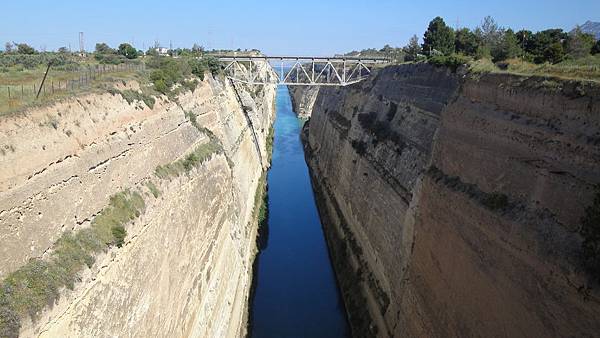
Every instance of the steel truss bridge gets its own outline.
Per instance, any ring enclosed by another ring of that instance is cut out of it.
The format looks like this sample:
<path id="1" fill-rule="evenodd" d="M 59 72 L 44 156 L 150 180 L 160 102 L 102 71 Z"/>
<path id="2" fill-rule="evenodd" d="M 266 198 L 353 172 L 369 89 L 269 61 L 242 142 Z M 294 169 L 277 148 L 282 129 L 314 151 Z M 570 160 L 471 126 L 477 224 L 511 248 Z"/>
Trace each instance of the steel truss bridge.
<path id="1" fill-rule="evenodd" d="M 264 85 L 275 84 L 293 86 L 347 86 L 362 81 L 370 75 L 372 67 L 377 64 L 388 63 L 390 59 L 382 58 L 340 57 L 323 57 L 273 56 L 217 56 L 218 60 L 225 64 L 225 75 L 234 81 L 254 85 Z M 275 72 L 264 72 L 264 67 L 271 67 Z"/>

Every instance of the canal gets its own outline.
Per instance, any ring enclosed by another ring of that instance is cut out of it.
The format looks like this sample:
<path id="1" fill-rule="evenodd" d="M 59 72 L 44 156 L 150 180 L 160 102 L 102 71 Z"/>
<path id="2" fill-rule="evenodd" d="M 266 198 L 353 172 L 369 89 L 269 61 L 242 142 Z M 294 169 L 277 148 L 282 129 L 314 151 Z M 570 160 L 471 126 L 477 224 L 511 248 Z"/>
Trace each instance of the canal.
<path id="1" fill-rule="evenodd" d="M 295 117 L 287 87 L 279 86 L 277 92 L 276 106 L 277 116 L 274 126 L 275 130 L 272 165 L 268 175 L 268 204 L 269 208 L 268 225 L 268 236 L 263 237 L 262 249 L 258 257 L 251 313 L 251 338 L 274 337 L 349 337 L 349 330 L 343 305 L 334 274 L 314 199 L 307 166 L 305 162 L 300 136 L 302 122 Z"/>

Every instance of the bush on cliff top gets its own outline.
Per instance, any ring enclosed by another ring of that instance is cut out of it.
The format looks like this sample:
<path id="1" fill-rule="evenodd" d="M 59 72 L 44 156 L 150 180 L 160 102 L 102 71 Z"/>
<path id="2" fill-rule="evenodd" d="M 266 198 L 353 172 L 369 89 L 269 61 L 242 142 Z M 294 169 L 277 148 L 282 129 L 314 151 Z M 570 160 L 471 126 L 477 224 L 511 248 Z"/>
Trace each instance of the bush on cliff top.
<path id="1" fill-rule="evenodd" d="M 471 58 L 458 54 L 452 54 L 448 56 L 444 55 L 438 55 L 430 57 L 428 60 L 429 63 L 439 67 L 444 66 L 450 68 L 454 73 L 461 66 L 469 64 Z"/>
<path id="2" fill-rule="evenodd" d="M 189 58 L 185 57 L 176 59 L 168 57 L 156 56 L 147 61 L 147 67 L 152 70 L 150 74 L 150 81 L 154 84 L 155 90 L 164 94 L 169 94 L 171 87 L 177 83 L 187 86 L 192 86 L 192 84 L 186 84 L 184 80 L 193 74 L 203 80 L 205 72 L 209 71 L 214 75 L 218 74 L 221 70 L 221 66 L 216 58 L 207 56 L 200 59 L 194 58 Z M 192 87 L 195 88 L 195 82 Z"/>
<path id="3" fill-rule="evenodd" d="M 54 244 L 49 259 L 34 258 L 17 270 L 7 275 L 0 287 L 0 337 L 18 337 L 21 317 L 28 315 L 33 319 L 47 306 L 51 306 L 59 299 L 59 290 L 65 287 L 73 289 L 79 273 L 86 266 L 91 267 L 94 262 L 94 255 L 112 245 L 122 246 L 126 233 L 123 225 L 139 216 L 144 206 L 143 198 L 136 192 L 124 191 L 111 197 L 109 203 L 92 222 L 91 226 L 75 232 L 65 232 Z"/>

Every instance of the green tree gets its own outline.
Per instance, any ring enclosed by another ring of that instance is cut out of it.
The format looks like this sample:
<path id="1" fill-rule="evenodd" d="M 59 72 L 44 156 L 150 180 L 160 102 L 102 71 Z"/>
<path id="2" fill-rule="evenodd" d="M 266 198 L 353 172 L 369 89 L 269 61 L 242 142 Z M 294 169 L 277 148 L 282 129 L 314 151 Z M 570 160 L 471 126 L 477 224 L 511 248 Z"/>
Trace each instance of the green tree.
<path id="1" fill-rule="evenodd" d="M 405 60 L 409 61 L 413 61 L 417 59 L 417 55 L 421 53 L 421 47 L 419 43 L 417 35 L 413 35 L 410 39 L 408 45 L 404 47 L 404 51 L 406 54 Z"/>
<path id="2" fill-rule="evenodd" d="M 476 34 L 467 28 L 463 28 L 457 31 L 456 30 L 455 46 L 456 52 L 471 56 L 475 56 L 477 52 L 479 46 L 481 42 L 480 41 Z"/>
<path id="3" fill-rule="evenodd" d="M 535 63 L 552 62 L 545 56 L 554 54 L 554 52 L 559 53 L 560 48 L 556 45 L 559 44 L 562 46 L 562 42 L 568 37 L 566 33 L 561 29 L 550 29 L 538 32 L 533 35 L 529 49 L 532 55 Z M 562 57 L 564 57 L 564 48 L 562 48 Z M 552 52 L 547 50 L 552 46 Z"/>
<path id="4" fill-rule="evenodd" d="M 119 45 L 118 50 L 118 54 L 125 56 L 128 59 L 134 59 L 138 57 L 138 53 L 136 49 L 134 47 L 127 43 L 123 43 Z"/>
<path id="5" fill-rule="evenodd" d="M 502 35 L 499 41 L 493 46 L 491 50 L 492 60 L 496 62 L 514 58 L 522 53 L 517 37 L 511 29 L 507 29 Z"/>
<path id="6" fill-rule="evenodd" d="M 546 61 L 554 64 L 558 63 L 564 60 L 565 56 L 565 53 L 563 45 L 559 42 L 555 42 L 551 44 L 544 50 L 544 52 L 543 56 Z"/>
<path id="7" fill-rule="evenodd" d="M 27 54 L 29 55 L 36 54 L 36 50 L 32 47 L 25 43 L 19 43 L 21 44 L 17 44 L 17 53 L 20 54 Z"/>
<path id="8" fill-rule="evenodd" d="M 115 54 L 115 50 L 110 47 L 105 43 L 97 43 L 95 46 L 95 53 L 100 54 Z"/>
<path id="9" fill-rule="evenodd" d="M 436 17 L 430 22 L 427 30 L 424 35 L 423 50 L 431 55 L 435 50 L 444 54 L 449 55 L 454 52 L 454 47 L 455 39 L 453 30 L 445 24 L 444 20 L 440 17 Z"/>
<path id="10" fill-rule="evenodd" d="M 65 47 L 61 47 L 58 49 L 58 53 L 61 54 L 68 54 L 69 52 L 69 50 Z"/>
<path id="11" fill-rule="evenodd" d="M 571 57 L 576 59 L 585 57 L 589 55 L 595 43 L 594 35 L 583 33 L 578 25 L 569 35 L 566 41 L 567 52 Z"/>
<path id="12" fill-rule="evenodd" d="M 149 56 L 158 57 L 158 54 L 159 56 L 157 49 L 155 47 L 151 47 L 146 51 L 146 55 Z"/>
<path id="13" fill-rule="evenodd" d="M 598 40 L 592 48 L 591 52 L 593 55 L 600 54 L 600 40 Z"/>

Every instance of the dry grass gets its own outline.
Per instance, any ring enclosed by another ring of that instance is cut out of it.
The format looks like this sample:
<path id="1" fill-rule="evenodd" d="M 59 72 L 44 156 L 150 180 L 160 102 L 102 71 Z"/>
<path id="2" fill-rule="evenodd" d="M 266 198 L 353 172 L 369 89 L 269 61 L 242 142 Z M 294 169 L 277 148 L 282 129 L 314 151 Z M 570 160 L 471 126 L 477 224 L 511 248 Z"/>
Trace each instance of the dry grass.
<path id="1" fill-rule="evenodd" d="M 122 70 L 108 71 L 99 75 L 96 75 L 94 80 L 83 81 L 83 85 L 68 85 L 69 81 L 76 81 L 87 74 L 89 79 L 89 74 L 85 69 L 93 64 L 82 64 L 81 71 L 55 70 L 51 69 L 45 83 L 44 88 L 37 100 L 36 95 L 44 75 L 46 67 L 39 67 L 32 69 L 20 69 L 16 67 L 12 67 L 5 72 L 0 72 L 0 116 L 7 115 L 20 112 L 28 108 L 50 103 L 60 99 L 87 92 L 92 92 L 99 89 L 105 90 L 112 82 L 141 78 L 143 72 L 131 70 Z M 10 99 L 9 96 L 9 89 L 10 87 Z"/>
<path id="2" fill-rule="evenodd" d="M 482 59 L 471 62 L 470 66 L 470 70 L 475 73 L 508 73 L 529 76 L 548 76 L 571 80 L 583 80 L 600 82 L 600 55 L 596 55 L 578 60 L 572 60 L 566 61 L 556 64 L 534 64 L 518 59 L 512 59 L 500 64 L 504 69 L 493 63 L 488 59 Z"/>

